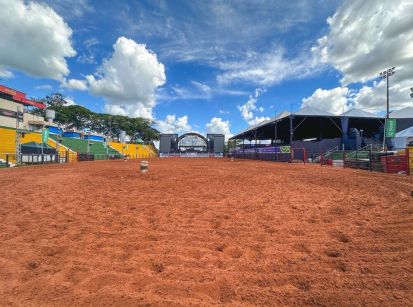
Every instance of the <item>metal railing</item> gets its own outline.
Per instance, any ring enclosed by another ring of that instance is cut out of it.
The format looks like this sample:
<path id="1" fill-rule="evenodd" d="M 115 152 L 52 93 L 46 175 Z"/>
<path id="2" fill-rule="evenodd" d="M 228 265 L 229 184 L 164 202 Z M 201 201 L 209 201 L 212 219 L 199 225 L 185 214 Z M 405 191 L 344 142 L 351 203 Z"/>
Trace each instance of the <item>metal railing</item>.
<path id="1" fill-rule="evenodd" d="M 398 152 L 374 151 L 372 150 L 373 146 L 369 145 L 358 150 L 348 151 L 340 151 L 330 154 L 329 159 L 322 159 L 318 162 L 321 165 L 327 165 L 358 169 L 381 172 L 404 174 L 410 174 L 413 169 L 413 160 L 412 156 L 413 150 L 407 148 Z"/>

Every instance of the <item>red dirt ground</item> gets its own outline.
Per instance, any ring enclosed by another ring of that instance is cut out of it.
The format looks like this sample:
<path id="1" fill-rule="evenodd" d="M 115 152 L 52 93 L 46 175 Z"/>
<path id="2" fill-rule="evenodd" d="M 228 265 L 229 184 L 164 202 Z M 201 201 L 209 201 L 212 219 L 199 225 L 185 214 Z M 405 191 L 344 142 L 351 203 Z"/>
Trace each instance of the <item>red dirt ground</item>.
<path id="1" fill-rule="evenodd" d="M 120 161 L 90 162 L 0 170 L 1 199 L 0 214 L 0 305 L 209 305 L 227 303 L 233 305 L 358 305 L 413 306 L 413 216 L 412 179 L 408 177 L 309 165 L 215 159 L 149 159 L 149 173 L 138 173 L 138 161 Z"/>

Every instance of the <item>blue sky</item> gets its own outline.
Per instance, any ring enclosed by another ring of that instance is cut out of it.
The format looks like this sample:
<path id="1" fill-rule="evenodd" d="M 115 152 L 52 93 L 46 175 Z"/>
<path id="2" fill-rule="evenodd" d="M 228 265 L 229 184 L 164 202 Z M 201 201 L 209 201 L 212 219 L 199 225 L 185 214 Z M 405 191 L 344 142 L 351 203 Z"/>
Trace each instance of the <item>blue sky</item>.
<path id="1" fill-rule="evenodd" d="M 273 1 L 200 1 L 158 0 L 154 1 L 58 0 L 25 2 L 20 0 L 0 0 L 0 25 L 5 31 L 0 36 L 0 76 L 0 83 L 21 90 L 34 97 L 43 97 L 52 92 L 62 92 L 70 102 L 82 105 L 98 112 L 151 117 L 159 129 L 166 132 L 178 131 L 221 132 L 229 135 L 282 111 L 310 106 L 336 113 L 355 106 L 375 113 L 383 111 L 384 83 L 376 77 L 380 71 L 396 65 L 399 72 L 391 89 L 394 109 L 410 106 L 407 90 L 412 79 L 407 72 L 412 61 L 411 37 L 412 1 L 355 1 L 323 0 Z M 18 16 L 20 24 L 14 22 L 9 15 Z"/>

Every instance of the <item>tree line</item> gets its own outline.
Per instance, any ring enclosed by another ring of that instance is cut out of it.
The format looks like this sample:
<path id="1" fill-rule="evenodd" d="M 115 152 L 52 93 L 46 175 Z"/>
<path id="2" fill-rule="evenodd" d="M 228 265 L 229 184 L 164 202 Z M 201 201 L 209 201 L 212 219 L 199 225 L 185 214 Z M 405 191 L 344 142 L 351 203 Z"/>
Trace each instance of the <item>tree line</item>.
<path id="1" fill-rule="evenodd" d="M 96 113 L 80 105 L 69 105 L 64 99 L 63 95 L 59 93 L 54 93 L 41 99 L 32 99 L 45 105 L 46 109 L 35 108 L 30 112 L 37 115 L 45 116 L 45 110 L 55 110 L 56 116 L 54 122 L 60 125 L 65 129 L 71 129 L 88 130 L 103 134 L 113 138 L 118 138 L 123 129 L 126 133 L 131 139 L 131 143 L 140 139 L 146 142 L 159 139 L 159 131 L 150 126 L 153 124 L 151 120 L 139 117 L 133 118 L 126 116 L 105 114 L 103 113 Z"/>

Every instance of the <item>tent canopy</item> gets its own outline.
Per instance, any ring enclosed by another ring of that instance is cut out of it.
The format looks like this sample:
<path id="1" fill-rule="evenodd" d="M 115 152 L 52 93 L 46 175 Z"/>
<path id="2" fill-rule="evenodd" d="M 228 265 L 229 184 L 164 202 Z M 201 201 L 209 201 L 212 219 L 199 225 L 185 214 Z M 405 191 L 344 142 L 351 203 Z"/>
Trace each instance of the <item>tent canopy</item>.
<path id="1" fill-rule="evenodd" d="M 368 112 L 355 108 L 353 108 L 341 114 L 333 114 L 329 112 L 323 111 L 316 108 L 307 106 L 293 113 L 287 112 L 283 112 L 268 120 L 265 120 L 258 124 L 251 126 L 235 135 L 230 139 L 270 139 L 274 137 L 275 123 L 277 123 L 277 135 L 283 139 L 288 140 L 290 133 L 290 119 L 292 120 L 294 135 L 298 138 L 306 138 L 305 130 L 300 132 L 304 127 L 311 137 L 323 138 L 330 138 L 341 137 L 342 121 L 347 123 L 346 127 L 350 128 L 355 125 L 361 127 L 368 136 L 378 129 L 376 126 L 381 125 L 378 121 L 384 122 L 384 118 Z M 318 131 L 322 131 L 324 135 L 316 133 Z"/>
<path id="2" fill-rule="evenodd" d="M 396 132 L 396 137 L 413 137 L 413 126 L 411 127 L 410 127 L 397 133 Z"/>
<path id="3" fill-rule="evenodd" d="M 395 111 L 391 112 L 389 116 L 390 116 L 390 118 L 409 118 L 413 118 L 413 107 L 408 107 Z"/>
<path id="4" fill-rule="evenodd" d="M 409 142 L 413 141 L 413 126 L 410 127 L 401 131 L 397 133 L 394 139 L 392 139 L 393 145 L 396 149 L 400 149 L 405 148 L 408 146 Z"/>

